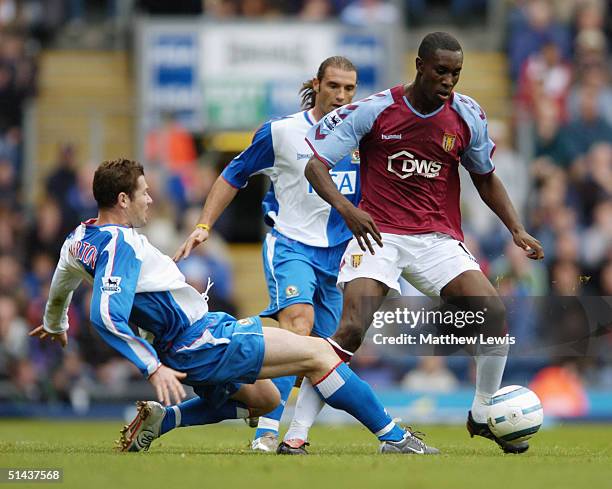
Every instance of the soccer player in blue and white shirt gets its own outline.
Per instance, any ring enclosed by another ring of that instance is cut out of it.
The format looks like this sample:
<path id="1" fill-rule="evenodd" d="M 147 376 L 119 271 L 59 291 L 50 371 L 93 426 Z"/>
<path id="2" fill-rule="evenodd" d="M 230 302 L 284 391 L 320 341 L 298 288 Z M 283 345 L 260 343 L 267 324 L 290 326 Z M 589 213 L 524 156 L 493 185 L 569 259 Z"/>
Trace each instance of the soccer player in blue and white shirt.
<path id="1" fill-rule="evenodd" d="M 321 64 L 315 78 L 305 83 L 301 91 L 304 110 L 292 115 L 267 122 L 255 134 L 251 145 L 227 166 L 215 183 L 207 199 L 196 228 L 174 256 L 175 261 L 188 256 L 192 248 L 208 238 L 210 229 L 240 189 L 246 186 L 250 177 L 257 174 L 269 175 L 272 184 L 263 204 L 266 223 L 273 229 L 267 234 L 263 248 L 263 261 L 270 299 L 269 307 L 259 315 L 277 318 L 280 327 L 301 335 L 311 335 L 327 338 L 333 334 L 340 319 L 342 297 L 336 286 L 337 276 L 342 255 L 352 235 L 338 212 L 316 194 L 304 176 L 305 165 L 313 154 L 304 138 L 313 125 L 328 113 L 352 101 L 357 85 L 357 69 L 347 58 L 336 56 L 327 59 Z M 252 446 L 254 450 L 272 451 L 276 448 L 279 425 L 285 403 L 295 382 L 294 376 L 273 380 L 281 394 L 281 406 L 260 419 Z M 337 163 L 331 175 L 339 191 L 356 206 L 360 199 L 358 151 L 354 151 Z M 299 424 L 299 412 L 295 423 Z"/>
<path id="2" fill-rule="evenodd" d="M 68 309 L 74 291 L 83 279 L 93 286 L 90 313 L 91 323 L 105 341 L 133 363 L 154 386 L 159 400 L 168 407 L 153 401 L 139 403 L 138 416 L 122 431 L 121 448 L 125 451 L 147 450 L 154 439 L 177 427 L 217 423 L 225 419 L 243 418 L 267 412 L 281 402 L 278 391 L 269 379 L 277 376 L 298 375 L 309 378 L 318 395 L 330 405 L 350 413 L 367 427 L 381 442 L 381 453 L 434 454 L 439 451 L 426 445 L 414 434 L 399 427 L 389 416 L 369 385 L 352 372 L 338 357 L 329 343 L 323 339 L 302 336 L 277 328 L 263 328 L 258 316 L 238 320 L 223 312 L 208 312 L 207 299 L 187 283 L 175 263 L 135 230 L 147 223 L 150 199 L 142 165 L 131 160 L 119 159 L 102 163 L 94 174 L 93 193 L 99 207 L 98 216 L 78 226 L 65 240 L 53 278 L 42 324 L 29 334 L 42 340 L 49 338 L 67 345 Z M 170 400 L 179 401 L 186 396 L 181 382 L 193 386 L 198 397 L 170 407 Z M 151 345 L 135 334 L 130 324 L 152 336 Z"/>

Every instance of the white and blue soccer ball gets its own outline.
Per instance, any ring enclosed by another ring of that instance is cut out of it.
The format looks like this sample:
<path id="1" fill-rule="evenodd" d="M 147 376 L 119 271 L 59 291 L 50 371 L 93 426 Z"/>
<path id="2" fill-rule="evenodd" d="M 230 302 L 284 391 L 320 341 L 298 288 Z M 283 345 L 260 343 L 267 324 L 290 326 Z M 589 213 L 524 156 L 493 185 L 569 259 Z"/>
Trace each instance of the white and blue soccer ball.
<path id="1" fill-rule="evenodd" d="M 499 389 L 492 397 L 487 420 L 489 428 L 496 437 L 508 442 L 520 442 L 531 438 L 541 427 L 543 420 L 543 408 L 540 400 L 534 392 L 525 387 L 514 385 Z"/>

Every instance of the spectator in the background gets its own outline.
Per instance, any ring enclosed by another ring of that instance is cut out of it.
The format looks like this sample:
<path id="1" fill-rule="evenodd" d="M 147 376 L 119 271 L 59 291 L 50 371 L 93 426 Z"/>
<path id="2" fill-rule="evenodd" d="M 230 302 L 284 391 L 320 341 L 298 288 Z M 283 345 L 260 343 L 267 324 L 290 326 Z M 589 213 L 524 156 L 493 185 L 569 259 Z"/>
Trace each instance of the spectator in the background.
<path id="1" fill-rule="evenodd" d="M 22 286 L 23 274 L 22 267 L 16 255 L 7 254 L 5 255 L 0 255 L 0 295 L 9 295 L 18 299 L 22 302 L 24 302 L 28 299 L 24 296 L 24 290 Z"/>
<path id="2" fill-rule="evenodd" d="M 5 30 L 0 32 L 0 130 L 21 125 L 23 102 L 35 92 L 35 79 L 36 71 L 34 61 L 25 53 L 25 42 L 23 36 L 16 31 Z"/>
<path id="3" fill-rule="evenodd" d="M 559 136 L 561 146 L 556 162 L 567 168 L 578 158 L 585 155 L 589 150 L 593 144 L 601 142 L 612 143 L 612 127 L 600 116 L 597 104 L 598 98 L 598 92 L 584 88 L 580 94 L 580 105 L 578 117 L 574 119 L 560 129 Z"/>
<path id="4" fill-rule="evenodd" d="M 69 191 L 66 197 L 66 202 L 71 212 L 75 218 L 75 225 L 80 221 L 84 221 L 97 214 L 97 204 L 95 200 L 91 189 L 95 167 L 89 164 L 80 167 L 77 172 L 76 183 Z"/>
<path id="5" fill-rule="evenodd" d="M 3 160 L 11 162 L 15 173 L 15 187 L 19 186 L 21 183 L 20 173 L 22 169 L 21 146 L 21 131 L 19 127 L 15 126 L 10 128 L 2 135 L 0 135 L 0 160 Z"/>
<path id="6" fill-rule="evenodd" d="M 33 254 L 33 256 L 29 263 L 30 269 L 24 274 L 23 281 L 27 291 L 28 297 L 33 299 L 40 296 L 46 292 L 45 288 L 50 284 L 55 266 L 55 257 L 43 251 Z"/>
<path id="7" fill-rule="evenodd" d="M 68 142 L 59 146 L 57 158 L 47 179 L 45 185 L 48 196 L 56 201 L 59 206 L 62 218 L 62 230 L 67 233 L 78 223 L 78 219 L 73 208 L 69 205 L 69 196 L 77 183 L 77 170 L 76 151 L 74 146 Z"/>
<path id="8" fill-rule="evenodd" d="M 546 269 L 539 263 L 534 262 L 525 257 L 524 253 L 510 242 L 509 240 L 503 254 L 491 264 L 491 277 L 495 279 L 494 282 L 498 287 L 502 296 L 522 297 L 543 296 L 548 292 Z"/>
<path id="9" fill-rule="evenodd" d="M 10 371 L 10 364 L 20 359 L 27 358 L 29 352 L 28 327 L 26 322 L 19 314 L 19 309 L 17 301 L 13 296 L 5 294 L 0 296 L 0 377 L 5 377 L 9 375 Z"/>
<path id="10" fill-rule="evenodd" d="M 85 413 L 89 407 L 89 395 L 88 391 L 92 383 L 91 375 L 92 377 L 91 367 L 84 362 L 77 348 L 71 347 L 64 352 L 60 366 L 53 372 L 52 379 L 52 383 L 55 400 L 66 403 L 71 405 L 77 413 Z"/>
<path id="11" fill-rule="evenodd" d="M 26 256 L 28 260 L 37 252 L 44 251 L 54 256 L 58 256 L 64 239 L 67 233 L 65 229 L 65 225 L 62 221 L 62 214 L 59 205 L 53 200 L 48 198 L 36 206 L 35 220 L 29 226 L 27 233 L 26 241 L 24 245 Z"/>
<path id="12" fill-rule="evenodd" d="M 189 257 L 180 261 L 177 265 L 186 278 L 187 282 L 200 292 L 204 292 L 208 287 L 209 280 L 215 284 L 208 292 L 210 310 L 225 310 L 236 313 L 237 309 L 234 298 L 233 274 L 227 245 L 217 233 L 211 235 L 207 241 L 200 246 L 193 249 Z M 192 207 L 184 217 L 185 229 L 192 229 L 192 222 L 197 222 L 200 211 L 199 207 Z"/>
<path id="13" fill-rule="evenodd" d="M 308 21 L 320 21 L 328 19 L 332 14 L 333 7 L 330 0 L 305 0 L 298 15 L 301 20 Z"/>
<path id="14" fill-rule="evenodd" d="M 605 296 L 612 296 L 612 255 L 609 261 L 602 267 L 600 275 L 599 284 L 599 291 L 600 295 Z"/>
<path id="15" fill-rule="evenodd" d="M 238 6 L 236 0 L 203 0 L 203 12 L 208 16 L 217 19 L 230 19 L 238 15 Z"/>
<path id="16" fill-rule="evenodd" d="M 408 372 L 401 381 L 401 387 L 406 390 L 412 392 L 447 393 L 455 391 L 459 385 L 457 379 L 453 373 L 446 365 L 445 358 L 441 356 L 427 356 L 419 358 L 419 362 L 416 368 Z"/>
<path id="17" fill-rule="evenodd" d="M 0 159 L 0 206 L 8 208 L 15 208 L 19 200 L 19 190 L 17 184 L 16 171 L 12 162 L 6 159 Z"/>
<path id="18" fill-rule="evenodd" d="M 400 17 L 398 9 L 394 4 L 387 0 L 355 0 L 346 7 L 340 14 L 341 21 L 347 24 L 355 26 L 382 25 L 392 25 L 397 23 Z"/>
<path id="19" fill-rule="evenodd" d="M 570 361 L 565 361 L 562 365 L 546 367 L 537 374 L 529 386 L 539 397 L 548 416 L 556 416 L 571 417 L 583 415 L 588 411 L 589 404 L 587 395 L 575 364 Z"/>
<path id="20" fill-rule="evenodd" d="M 581 272 L 579 267 L 574 261 L 560 261 L 553 263 L 550 274 L 551 280 L 551 294 L 554 296 L 580 296 L 582 291 Z"/>
<path id="21" fill-rule="evenodd" d="M 21 244 L 23 238 L 22 234 L 21 215 L 18 211 L 15 211 L 11 208 L 0 205 L 0 256 L 14 252 Z"/>
<path id="22" fill-rule="evenodd" d="M 518 86 L 518 100 L 529 114 L 533 114 L 539 104 L 556 104 L 557 112 L 564 122 L 567 118 L 565 113 L 566 101 L 572 78 L 571 68 L 569 64 L 563 61 L 559 47 L 552 38 L 546 38 L 540 50 L 530 55 L 522 66 Z"/>
<path id="23" fill-rule="evenodd" d="M 596 66 L 606 66 L 606 59 L 607 49 L 605 36 L 602 31 L 594 29 L 589 29 L 580 32 L 575 39 L 575 61 L 576 70 L 580 71 L 589 67 Z"/>
<path id="24" fill-rule="evenodd" d="M 535 177 L 539 173 L 548 173 L 549 170 L 553 170 L 552 166 L 558 165 L 559 155 L 562 150 L 562 143 L 559 132 L 561 126 L 560 109 L 558 105 L 553 103 L 540 103 L 535 106 L 535 131 L 533 135 L 534 156 L 542 159 L 539 163 L 532 165 Z M 544 164 L 546 168 L 538 168 Z M 524 116 L 521 112 L 520 117 Z"/>
<path id="25" fill-rule="evenodd" d="M 197 179 L 195 174 L 197 169 L 197 154 L 194 140 L 192 136 L 172 114 L 164 114 L 161 126 L 149 132 L 145 144 L 145 155 L 147 167 L 158 173 L 159 182 L 165 182 L 165 187 L 160 185 L 159 190 L 168 194 L 175 207 L 177 218 L 183 213 L 187 206 L 186 194 Z"/>
<path id="26" fill-rule="evenodd" d="M 576 163 L 572 169 L 578 193 L 578 203 L 582 212 L 581 220 L 585 225 L 590 226 L 593 215 L 593 210 L 598 203 L 608 199 L 612 198 L 612 144 L 600 143 L 593 146 L 586 157 L 580 161 Z"/>
<path id="27" fill-rule="evenodd" d="M 537 305 L 534 301 L 533 297 L 546 295 L 548 291 L 546 270 L 541 263 L 534 262 L 525 257 L 524 253 L 509 241 L 503 254 L 492 263 L 490 276 L 506 306 L 508 331 L 516 340 L 517 347 L 530 346 L 537 335 L 538 318 L 537 313 Z"/>
<path id="28" fill-rule="evenodd" d="M 580 108 L 580 97 L 583 89 L 590 93 L 596 93 L 596 105 L 598 113 L 609 125 L 612 125 L 612 88 L 609 83 L 609 77 L 607 71 L 607 66 L 596 64 L 597 65 L 587 66 L 582 70 L 577 71 L 578 81 L 570 90 L 567 100 L 567 110 L 569 118 L 574 119 L 579 118 Z"/>
<path id="29" fill-rule="evenodd" d="M 556 43 L 560 50 L 562 58 L 566 58 L 569 54 L 570 38 L 568 29 L 555 20 L 550 4 L 547 0 L 527 0 L 524 5 L 520 5 L 511 17 L 508 48 L 510 60 L 510 73 L 513 80 L 518 78 L 522 65 L 530 55 L 540 50 L 544 42 L 552 40 Z"/>
<path id="30" fill-rule="evenodd" d="M 581 251 L 582 261 L 590 271 L 594 271 L 603 266 L 605 259 L 612 254 L 612 196 L 610 199 L 603 201 L 596 205 L 593 211 L 593 223 L 582 235 Z"/>

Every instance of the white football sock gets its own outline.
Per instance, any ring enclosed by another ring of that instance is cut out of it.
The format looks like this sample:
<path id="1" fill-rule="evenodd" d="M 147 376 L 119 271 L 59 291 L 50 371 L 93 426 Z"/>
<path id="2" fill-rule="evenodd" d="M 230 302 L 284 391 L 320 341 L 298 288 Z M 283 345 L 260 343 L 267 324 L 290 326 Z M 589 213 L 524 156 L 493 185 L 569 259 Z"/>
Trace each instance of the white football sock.
<path id="1" fill-rule="evenodd" d="M 508 349 L 507 345 L 485 346 L 480 346 L 474 359 L 476 364 L 476 390 L 471 409 L 473 419 L 479 423 L 486 423 L 490 400 L 492 396 L 500 387 L 503 374 L 507 358 Z"/>
<path id="2" fill-rule="evenodd" d="M 301 385 L 296 404 L 293 418 L 290 425 L 289 429 L 285 435 L 283 440 L 298 439 L 306 441 L 308 437 L 309 430 L 314 423 L 315 419 L 325 404 L 313 387 L 309 379 L 304 377 Z"/>

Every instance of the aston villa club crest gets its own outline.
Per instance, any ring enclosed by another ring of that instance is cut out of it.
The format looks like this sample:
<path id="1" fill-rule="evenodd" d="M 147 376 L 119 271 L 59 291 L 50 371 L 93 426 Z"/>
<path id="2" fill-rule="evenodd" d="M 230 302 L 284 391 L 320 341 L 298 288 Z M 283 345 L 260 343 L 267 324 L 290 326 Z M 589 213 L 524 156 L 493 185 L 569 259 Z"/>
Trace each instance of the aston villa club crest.
<path id="1" fill-rule="evenodd" d="M 443 144 L 443 149 L 447 152 L 451 152 L 453 149 L 455 144 L 456 136 L 457 135 L 453 135 L 446 133 L 444 133 L 442 146 Z"/>
<path id="2" fill-rule="evenodd" d="M 351 264 L 353 268 L 355 268 L 359 267 L 362 261 L 363 254 L 352 254 L 351 257 Z"/>

